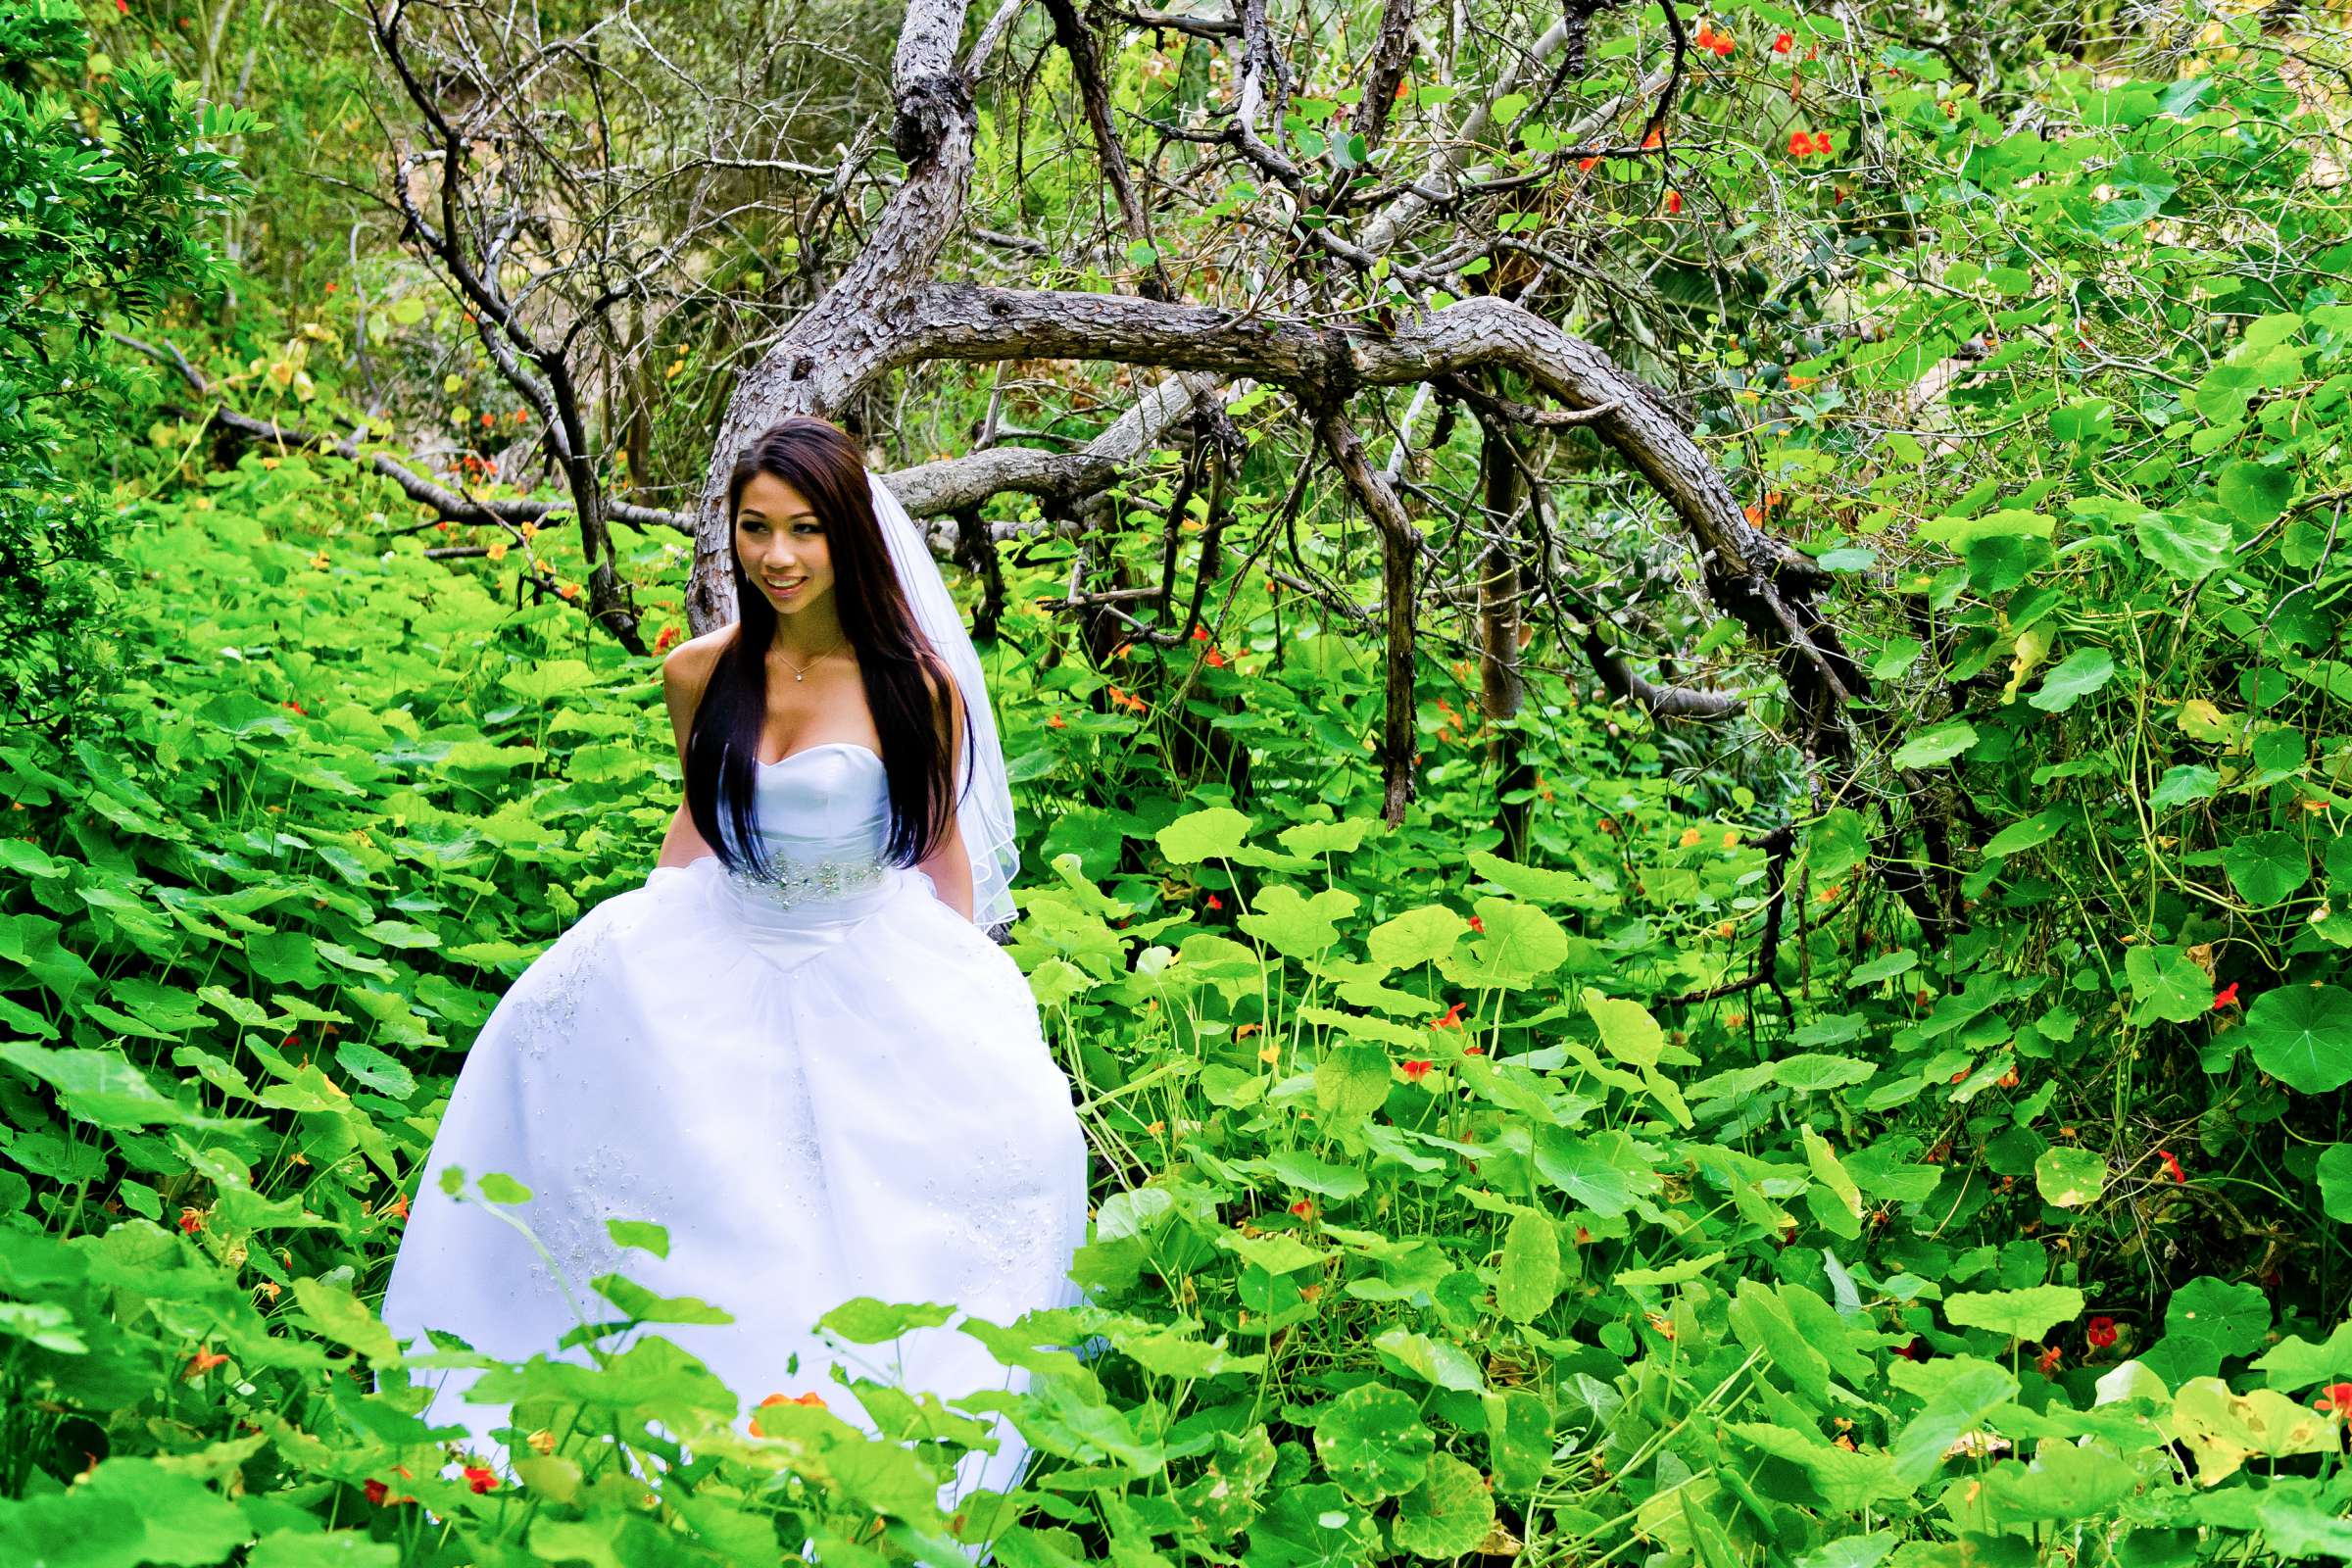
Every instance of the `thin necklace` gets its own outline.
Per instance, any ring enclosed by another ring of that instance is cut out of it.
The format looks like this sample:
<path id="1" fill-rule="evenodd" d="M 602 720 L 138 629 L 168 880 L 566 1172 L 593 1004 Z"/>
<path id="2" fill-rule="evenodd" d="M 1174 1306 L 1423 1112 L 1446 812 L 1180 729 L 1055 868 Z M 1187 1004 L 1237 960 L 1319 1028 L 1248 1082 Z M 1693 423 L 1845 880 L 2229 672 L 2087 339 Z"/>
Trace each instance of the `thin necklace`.
<path id="1" fill-rule="evenodd" d="M 818 655 L 810 659 L 807 666 L 795 665 L 788 656 L 784 655 L 780 647 L 775 649 L 778 658 L 794 670 L 796 682 L 804 681 L 806 667 L 811 667 L 833 652 L 837 651 L 845 637 Z"/>

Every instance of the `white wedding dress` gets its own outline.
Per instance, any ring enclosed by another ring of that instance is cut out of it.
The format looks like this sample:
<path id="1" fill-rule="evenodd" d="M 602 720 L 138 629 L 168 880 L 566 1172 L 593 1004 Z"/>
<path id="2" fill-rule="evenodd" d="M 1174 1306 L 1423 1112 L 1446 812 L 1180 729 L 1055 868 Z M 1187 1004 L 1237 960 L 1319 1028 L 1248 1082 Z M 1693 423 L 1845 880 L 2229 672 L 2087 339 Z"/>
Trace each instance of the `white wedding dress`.
<path id="1" fill-rule="evenodd" d="M 1028 1384 L 952 1323 L 844 1355 L 811 1332 L 818 1317 L 851 1298 L 951 1304 L 996 1324 L 1081 1298 L 1068 1271 L 1087 1229 L 1088 1155 L 1069 1082 L 1051 1056 L 1025 978 L 1008 955 L 938 898 L 923 872 L 879 863 L 888 828 L 886 772 L 872 749 L 836 742 L 758 767 L 757 820 L 779 880 L 754 884 L 710 858 L 668 868 L 588 911 L 514 983 L 466 1057 L 428 1158 L 382 1305 L 383 1320 L 404 1342 L 432 1326 L 505 1360 L 540 1353 L 588 1365 L 586 1348 L 555 1349 L 579 1319 L 530 1243 L 496 1215 L 440 1192 L 442 1168 L 512 1175 L 534 1195 L 511 1210 L 544 1241 L 591 1322 L 619 1316 L 586 1283 L 614 1270 L 665 1297 L 696 1297 L 734 1314 L 733 1324 L 650 1326 L 700 1359 L 739 1396 L 739 1432 L 764 1396 L 817 1393 L 833 1412 L 874 1431 L 851 1392 L 825 1377 L 828 1365 L 890 1362 L 886 1380 L 946 1397 Z M 505 1471 L 508 1406 L 462 1399 L 476 1372 L 416 1369 L 419 1384 L 440 1379 L 427 1421 L 466 1425 L 476 1450 Z M 1029 1449 L 1001 1416 L 997 1453 L 971 1452 L 941 1492 L 945 1507 L 979 1488 L 1005 1492 L 1019 1479 Z M 647 1220 L 668 1228 L 668 1257 L 614 1246 L 606 1219 Z"/>

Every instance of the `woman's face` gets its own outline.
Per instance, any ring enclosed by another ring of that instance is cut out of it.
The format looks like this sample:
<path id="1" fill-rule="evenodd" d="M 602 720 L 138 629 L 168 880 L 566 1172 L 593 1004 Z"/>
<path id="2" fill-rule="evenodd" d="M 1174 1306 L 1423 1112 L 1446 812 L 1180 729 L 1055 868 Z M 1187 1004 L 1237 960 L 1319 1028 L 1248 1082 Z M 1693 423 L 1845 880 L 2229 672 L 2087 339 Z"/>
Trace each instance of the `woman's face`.
<path id="1" fill-rule="evenodd" d="M 762 592 L 780 615 L 795 615 L 829 597 L 835 583 L 825 526 L 802 492 L 783 479 L 763 472 L 755 475 L 743 488 L 735 519 L 735 545 L 742 566 L 757 591 Z"/>

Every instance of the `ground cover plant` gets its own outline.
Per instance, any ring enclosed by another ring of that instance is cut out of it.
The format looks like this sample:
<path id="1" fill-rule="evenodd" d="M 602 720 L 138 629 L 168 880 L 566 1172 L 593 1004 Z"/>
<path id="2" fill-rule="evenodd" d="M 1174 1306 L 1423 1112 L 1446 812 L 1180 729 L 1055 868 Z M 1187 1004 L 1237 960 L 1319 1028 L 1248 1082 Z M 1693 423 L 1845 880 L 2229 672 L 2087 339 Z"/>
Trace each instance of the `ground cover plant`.
<path id="1" fill-rule="evenodd" d="M 112 180 L 79 251 L 151 275 L 155 309 L 113 318 L 98 272 L 11 280 L 11 386 L 112 345 L 103 384 L 71 407 L 29 390 L 1 488 L 17 606 L 71 626 L 6 650 L 22 703 L 0 757 L 0 1558 L 60 1564 L 523 1563 L 956 1562 L 984 1535 L 1004 1564 L 2149 1565 L 2352 1559 L 2352 1290 L 2342 1227 L 2352 1220 L 2352 911 L 2343 446 L 2352 391 L 2338 35 L 2266 11 L 2166 13 L 2143 29 L 1755 7 L 1603 17 L 1583 66 L 1603 100 L 1657 48 L 1688 62 L 1672 164 L 1631 134 L 1561 169 L 1583 208 L 1513 206 L 1504 236 L 1560 228 L 1633 326 L 1581 296 L 1561 316 L 1671 384 L 1710 472 L 1811 567 L 1819 634 L 1759 635 L 1682 542 L 1679 514 L 1581 421 L 1516 417 L 1545 387 L 1508 371 L 1376 402 L 1414 448 L 1388 482 L 1420 518 L 1401 645 L 1395 531 L 1360 526 L 1365 484 L 1291 383 L 1242 388 L 1183 443 L 1124 467 L 1096 510 L 1003 494 L 955 524 L 1024 817 L 1016 956 L 1078 1093 L 1097 1166 L 1083 1307 L 970 1330 L 1037 1379 L 1025 1396 L 958 1402 L 886 1387 L 889 1341 L 955 1303 L 846 1302 L 830 1319 L 888 1436 L 869 1441 L 789 1381 L 738 1438 L 728 1392 L 661 1334 L 737 1303 L 666 1300 L 610 1275 L 588 1297 L 599 1366 L 497 1366 L 484 1388 L 518 1403 L 515 1472 L 445 1460 L 409 1380 L 469 1353 L 395 1345 L 372 1311 L 457 1063 L 505 986 L 583 909 L 642 880 L 679 787 L 653 657 L 690 624 L 691 540 L 619 510 L 589 539 L 564 498 L 641 496 L 666 424 L 613 437 L 611 469 L 534 475 L 503 434 L 534 425 L 458 303 L 389 245 L 328 277 L 256 254 L 226 308 L 211 227 L 251 177 L 276 223 L 326 222 L 255 127 L 88 52 L 85 27 L 211 34 L 203 81 L 250 18 L 49 9 L 0 23 L 10 190 Z M 1034 418 L 1027 453 L 1097 442 L 1121 421 L 1056 361 L 1014 394 L 909 370 L 936 407 L 865 414 L 896 467 L 935 456 L 926 435 Z M 1132 117 L 1204 101 L 1221 60 L 1129 29 L 1096 62 Z M 1020 1495 L 939 1518 L 932 1487 L 998 1403 L 1042 1456 Z M 975 157 L 1004 223 L 1077 203 L 1067 162 L 1022 177 L 1011 116 L 991 113 Z M 259 67 L 296 123 L 334 126 L 361 67 L 327 49 Z M 657 379 L 749 363 L 710 319 L 682 311 Z M 1295 98 L 1288 145 L 1351 170 L 1337 95 Z M 1504 119 L 1530 160 L 1580 146 L 1536 79 Z M 189 115 L 95 174 L 69 127 Z M 530 1196 L 483 1170 L 471 1198 L 525 1218 Z M 661 1215 L 628 1215 L 614 1240 L 658 1253 Z M 709 428 L 671 430 L 691 489 Z M 1090 59 L 1056 20 L 1038 59 Z M 1529 609 L 1498 613 L 1499 549 Z M 1525 264 L 1506 244 L 1452 282 Z"/>

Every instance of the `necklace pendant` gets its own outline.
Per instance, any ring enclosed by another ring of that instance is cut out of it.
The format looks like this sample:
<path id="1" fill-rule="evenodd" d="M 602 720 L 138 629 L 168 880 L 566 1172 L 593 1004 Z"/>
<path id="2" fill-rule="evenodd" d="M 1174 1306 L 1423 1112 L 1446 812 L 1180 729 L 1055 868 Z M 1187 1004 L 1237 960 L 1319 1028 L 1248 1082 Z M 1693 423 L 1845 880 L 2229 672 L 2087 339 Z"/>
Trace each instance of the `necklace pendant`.
<path id="1" fill-rule="evenodd" d="M 795 678 L 797 683 L 805 680 L 805 674 L 796 671 Z"/>

